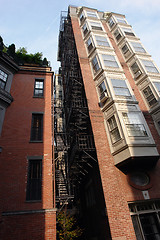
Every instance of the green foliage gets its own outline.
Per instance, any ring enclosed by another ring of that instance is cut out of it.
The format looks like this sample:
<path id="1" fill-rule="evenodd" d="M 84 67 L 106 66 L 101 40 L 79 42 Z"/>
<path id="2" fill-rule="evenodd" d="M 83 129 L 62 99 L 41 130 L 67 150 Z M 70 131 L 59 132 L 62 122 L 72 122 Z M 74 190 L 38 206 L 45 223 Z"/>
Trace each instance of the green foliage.
<path id="1" fill-rule="evenodd" d="M 16 49 L 15 44 L 12 44 L 7 47 L 3 44 L 3 40 L 1 36 L 0 37 L 0 50 L 6 53 L 13 58 L 16 63 L 20 65 L 27 64 L 36 64 L 42 66 L 48 66 L 48 63 L 47 58 L 44 58 L 42 61 L 42 53 L 38 52 L 34 54 L 28 54 L 26 48 L 23 47 L 18 49 L 16 52 Z"/>
<path id="2" fill-rule="evenodd" d="M 61 240 L 72 240 L 77 238 L 82 235 L 82 230 L 77 224 L 75 217 L 74 217 L 70 215 L 64 211 L 62 212 L 60 212 L 57 217 L 58 226 L 57 227 L 57 231 L 58 239 Z"/>

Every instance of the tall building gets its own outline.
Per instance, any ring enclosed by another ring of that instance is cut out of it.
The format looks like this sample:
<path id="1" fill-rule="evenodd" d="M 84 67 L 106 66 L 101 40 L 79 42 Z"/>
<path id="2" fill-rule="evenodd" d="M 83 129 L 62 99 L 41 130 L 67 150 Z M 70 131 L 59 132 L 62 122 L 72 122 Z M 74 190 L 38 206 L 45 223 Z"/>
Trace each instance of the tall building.
<path id="1" fill-rule="evenodd" d="M 19 66 L 6 54 L 0 51 L 0 239 L 5 240 L 26 240 L 33 240 L 56 239 L 56 212 L 54 198 L 55 198 L 53 185 L 54 181 L 53 146 L 52 140 L 53 136 L 52 104 L 53 94 L 53 73 L 50 67 L 34 65 L 27 65 Z"/>
<path id="2" fill-rule="evenodd" d="M 64 100 L 63 113 L 64 125 L 61 134 L 62 147 L 58 151 L 58 142 L 55 141 L 55 151 L 58 163 L 57 174 L 64 174 L 60 168 L 61 162 L 58 157 L 59 152 L 64 153 L 65 159 L 62 164 L 66 170 L 66 182 L 65 197 L 58 195 L 62 205 L 69 204 L 71 199 L 71 205 L 77 209 L 77 213 L 84 229 L 83 239 L 92 240 L 135 240 L 160 239 L 160 176 L 159 171 L 160 165 L 159 161 L 160 141 L 160 106 L 159 102 L 160 92 L 160 73 L 155 63 L 126 19 L 124 15 L 110 12 L 104 12 L 89 8 L 69 6 L 68 12 L 62 12 L 59 37 L 58 59 L 61 63 L 61 71 Z"/>

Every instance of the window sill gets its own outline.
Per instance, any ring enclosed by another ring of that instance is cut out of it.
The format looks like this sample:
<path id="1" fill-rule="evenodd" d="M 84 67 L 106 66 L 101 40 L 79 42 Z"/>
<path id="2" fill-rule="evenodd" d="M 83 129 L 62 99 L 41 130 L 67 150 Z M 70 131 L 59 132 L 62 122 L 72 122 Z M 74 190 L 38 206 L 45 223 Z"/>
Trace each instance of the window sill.
<path id="1" fill-rule="evenodd" d="M 43 143 L 43 140 L 30 140 L 29 143 Z"/>
<path id="2" fill-rule="evenodd" d="M 39 203 L 43 201 L 41 200 L 27 200 L 24 202 L 29 203 Z"/>
<path id="3" fill-rule="evenodd" d="M 44 99 L 44 96 L 33 96 L 33 98 L 37 98 Z"/>

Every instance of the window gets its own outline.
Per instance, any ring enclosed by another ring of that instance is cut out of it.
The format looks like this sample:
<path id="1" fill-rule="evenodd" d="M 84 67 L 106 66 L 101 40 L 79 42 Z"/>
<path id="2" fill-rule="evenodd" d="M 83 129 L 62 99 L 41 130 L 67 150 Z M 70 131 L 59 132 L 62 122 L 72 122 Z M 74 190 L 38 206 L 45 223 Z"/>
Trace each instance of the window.
<path id="1" fill-rule="evenodd" d="M 7 74 L 3 71 L 0 69 L 0 88 L 5 89 L 6 84 L 8 76 L 8 74 Z"/>
<path id="2" fill-rule="evenodd" d="M 103 54 L 102 56 L 104 63 L 105 67 L 111 67 L 118 68 L 119 67 L 117 62 L 114 56 L 113 55 L 109 55 Z"/>
<path id="3" fill-rule="evenodd" d="M 98 86 L 98 90 L 100 95 L 100 101 L 104 102 L 108 97 L 108 96 L 105 83 L 104 81 Z"/>
<path id="4" fill-rule="evenodd" d="M 117 41 L 119 41 L 122 36 L 118 30 L 118 28 L 114 33 L 114 35 Z"/>
<path id="5" fill-rule="evenodd" d="M 109 120 L 108 118 L 108 123 L 110 135 L 112 143 L 114 143 L 121 139 L 120 135 L 116 121 L 114 114 Z"/>
<path id="6" fill-rule="evenodd" d="M 132 220 L 136 236 L 137 239 L 140 240 L 156 240 L 160 239 L 160 210 L 159 208 L 160 202 L 158 199 L 157 201 L 151 202 L 151 201 L 140 203 L 133 203 L 129 204 L 129 207 Z"/>
<path id="7" fill-rule="evenodd" d="M 36 97 L 43 97 L 44 89 L 44 80 L 35 79 L 37 80 L 35 80 L 34 95 Z"/>
<path id="8" fill-rule="evenodd" d="M 87 11 L 87 15 L 88 17 L 97 18 L 97 14 L 94 12 Z"/>
<path id="9" fill-rule="evenodd" d="M 136 79 L 137 78 L 142 74 L 142 73 L 137 63 L 135 62 L 131 67 L 133 73 Z"/>
<path id="10" fill-rule="evenodd" d="M 133 112 L 129 112 L 127 113 L 121 113 L 123 114 L 123 118 L 128 132 L 128 136 L 147 136 L 147 133 L 145 129 L 144 124 L 142 124 L 142 122 L 140 118 L 139 113 Z"/>
<path id="11" fill-rule="evenodd" d="M 111 17 L 108 21 L 108 23 L 110 27 L 111 29 L 114 24 L 115 24 L 112 18 Z"/>
<path id="12" fill-rule="evenodd" d="M 149 86 L 143 90 L 143 92 L 147 101 L 149 105 L 149 106 L 153 106 L 157 101 L 150 87 Z"/>
<path id="13" fill-rule="evenodd" d="M 88 52 L 89 52 L 93 49 L 93 45 L 92 41 L 93 41 L 91 37 L 87 40 L 86 44 L 87 43 Z"/>
<path id="14" fill-rule="evenodd" d="M 144 60 L 142 60 L 143 63 L 147 71 L 147 72 L 158 73 L 158 71 L 156 67 L 155 66 L 152 61 Z"/>
<path id="15" fill-rule="evenodd" d="M 131 36 L 135 36 L 135 35 L 132 31 L 132 29 L 128 28 L 122 28 L 123 32 L 124 30 L 125 35 Z"/>
<path id="16" fill-rule="evenodd" d="M 62 79 L 59 75 L 58 78 L 58 85 L 62 85 Z"/>
<path id="17" fill-rule="evenodd" d="M 125 80 L 115 79 L 111 79 L 112 85 L 116 96 L 120 96 L 131 97 L 131 95 L 128 88 L 126 83 Z"/>
<path id="18" fill-rule="evenodd" d="M 32 119 L 31 134 L 31 141 L 42 141 L 43 137 L 43 114 L 32 114 Z"/>
<path id="19" fill-rule="evenodd" d="M 154 82 L 154 84 L 156 87 L 159 93 L 160 93 L 160 82 Z"/>
<path id="20" fill-rule="evenodd" d="M 28 172 L 27 187 L 26 200 L 41 200 L 41 189 L 42 171 L 42 160 L 29 160 Z"/>
<path id="21" fill-rule="evenodd" d="M 82 28 L 83 30 L 84 37 L 88 32 L 88 28 L 86 23 L 85 23 Z"/>
<path id="22" fill-rule="evenodd" d="M 133 47 L 135 51 L 135 52 L 139 52 L 146 53 L 145 49 L 144 49 L 140 43 L 136 42 L 131 42 L 131 44 Z"/>
<path id="23" fill-rule="evenodd" d="M 122 23 L 127 24 L 126 19 L 125 21 L 124 17 L 119 17 L 121 16 L 118 17 L 116 16 L 117 21 L 120 23 Z"/>
<path id="24" fill-rule="evenodd" d="M 109 47 L 110 46 L 108 41 L 106 37 L 95 35 L 96 41 L 98 46 L 104 46 L 107 47 L 105 46 Z"/>
<path id="25" fill-rule="evenodd" d="M 126 43 L 122 48 L 122 51 L 126 58 L 127 57 L 128 57 L 131 53 Z"/>
<path id="26" fill-rule="evenodd" d="M 84 18 L 83 12 L 82 14 L 81 12 L 80 18 L 80 22 L 82 22 Z"/>
<path id="27" fill-rule="evenodd" d="M 92 64 L 94 72 L 95 74 L 100 68 L 100 66 L 98 61 L 98 57 L 96 55 L 92 60 Z"/>
<path id="28" fill-rule="evenodd" d="M 90 25 L 91 23 L 91 28 L 94 30 L 101 30 L 102 31 L 103 30 L 101 24 L 98 22 L 91 22 Z"/>

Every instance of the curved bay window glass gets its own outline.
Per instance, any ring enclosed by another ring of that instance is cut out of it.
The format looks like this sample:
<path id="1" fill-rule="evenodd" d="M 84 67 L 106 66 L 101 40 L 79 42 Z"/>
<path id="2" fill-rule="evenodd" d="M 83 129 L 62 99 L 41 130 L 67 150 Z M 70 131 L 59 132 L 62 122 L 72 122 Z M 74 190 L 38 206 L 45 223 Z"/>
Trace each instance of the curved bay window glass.
<path id="1" fill-rule="evenodd" d="M 102 31 L 102 29 L 103 31 L 102 26 L 100 22 L 90 22 L 92 30 L 98 30 Z"/>
<path id="2" fill-rule="evenodd" d="M 142 136 L 144 137 L 147 136 L 147 133 L 143 123 L 142 122 L 140 118 L 139 113 L 134 112 L 130 112 L 124 113 L 124 112 L 122 113 L 125 124 L 127 129 L 128 135 L 129 136 L 137 137 Z"/>
<path id="3" fill-rule="evenodd" d="M 133 47 L 135 51 L 135 52 L 139 52 L 146 53 L 145 49 L 144 49 L 140 43 L 136 42 L 131 42 L 131 44 Z"/>

